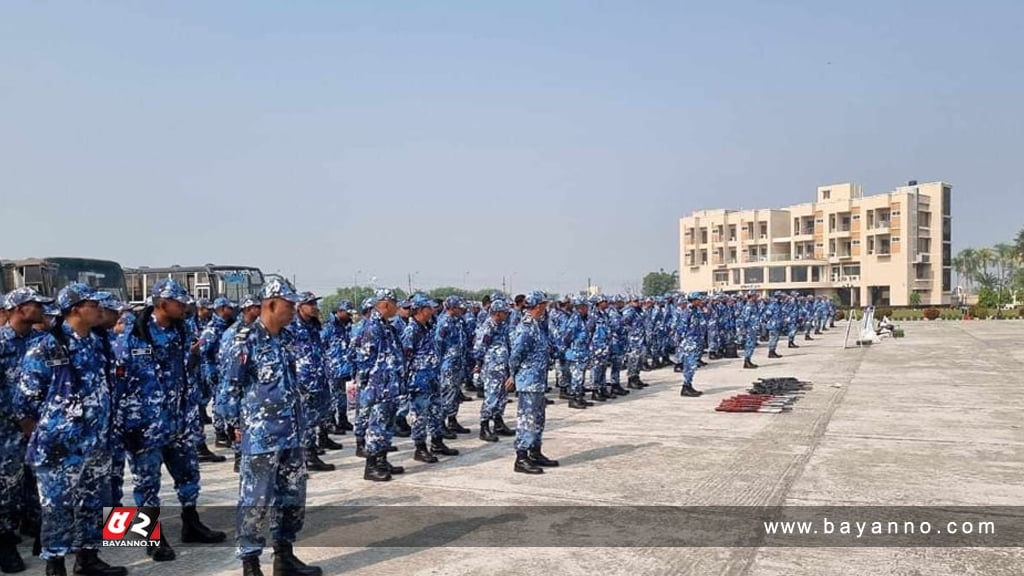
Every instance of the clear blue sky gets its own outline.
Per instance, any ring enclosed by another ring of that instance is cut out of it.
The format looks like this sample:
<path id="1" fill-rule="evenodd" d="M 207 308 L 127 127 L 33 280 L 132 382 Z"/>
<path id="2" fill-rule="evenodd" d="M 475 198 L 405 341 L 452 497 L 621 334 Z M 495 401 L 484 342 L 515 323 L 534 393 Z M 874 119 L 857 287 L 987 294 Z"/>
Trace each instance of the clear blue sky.
<path id="1" fill-rule="evenodd" d="M 1023 2 L 460 2 L 10 2 L 0 7 L 0 194 L 3 202 L 0 256 L 80 255 L 115 259 L 128 266 L 216 262 L 249 263 L 297 276 L 300 287 L 323 291 L 358 280 L 405 286 L 408 272 L 416 285 L 498 286 L 505 274 L 516 291 L 534 287 L 566 292 L 592 282 L 616 292 L 651 270 L 677 268 L 678 218 L 696 209 L 764 207 L 809 201 L 819 184 L 856 180 L 869 193 L 884 192 L 910 179 L 954 184 L 954 248 L 1009 240 L 1024 223 L 1024 182 L 1020 175 L 1024 111 Z"/>

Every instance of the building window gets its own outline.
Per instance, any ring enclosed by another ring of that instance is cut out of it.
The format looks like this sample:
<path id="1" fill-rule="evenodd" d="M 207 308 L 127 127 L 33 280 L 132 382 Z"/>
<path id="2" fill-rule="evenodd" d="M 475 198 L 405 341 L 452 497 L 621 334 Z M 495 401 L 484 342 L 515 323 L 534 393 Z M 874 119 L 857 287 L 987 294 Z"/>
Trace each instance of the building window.
<path id="1" fill-rule="evenodd" d="M 728 283 L 729 271 L 726 270 L 714 271 L 714 281 L 717 285 L 717 283 Z"/>
<path id="2" fill-rule="evenodd" d="M 741 271 L 740 269 L 736 269 L 731 271 L 732 273 L 732 283 L 737 285 L 741 283 Z"/>
<path id="3" fill-rule="evenodd" d="M 769 283 L 785 283 L 787 280 L 786 267 L 782 266 L 775 266 L 769 268 Z"/>
<path id="4" fill-rule="evenodd" d="M 819 266 L 811 267 L 811 281 L 816 283 L 821 281 L 821 268 L 823 268 Z"/>
<path id="5" fill-rule="evenodd" d="M 951 268 L 944 268 L 942 275 L 942 292 L 951 292 Z"/>
<path id="6" fill-rule="evenodd" d="M 756 266 L 755 268 L 747 268 L 743 270 L 744 284 L 760 284 L 764 282 L 764 269 Z"/>
<path id="7" fill-rule="evenodd" d="M 825 190 L 823 191 L 822 192 L 822 199 L 825 200 L 829 200 L 830 198 L 830 190 Z"/>
<path id="8" fill-rule="evenodd" d="M 804 266 L 795 266 L 791 268 L 791 272 L 792 282 L 807 282 L 808 278 L 808 267 Z"/>

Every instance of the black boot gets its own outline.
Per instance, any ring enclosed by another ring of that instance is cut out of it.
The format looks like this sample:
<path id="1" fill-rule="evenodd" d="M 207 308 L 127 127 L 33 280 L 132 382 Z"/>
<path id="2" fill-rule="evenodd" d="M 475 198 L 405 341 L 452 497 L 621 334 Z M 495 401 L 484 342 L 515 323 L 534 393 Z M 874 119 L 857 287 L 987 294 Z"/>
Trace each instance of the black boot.
<path id="1" fill-rule="evenodd" d="M 212 453 L 204 440 L 197 445 L 197 454 L 199 462 L 215 463 L 227 461 L 225 456 Z"/>
<path id="2" fill-rule="evenodd" d="M 471 392 L 475 392 L 479 389 L 471 380 L 467 382 L 466 382 L 464 386 L 464 390 Z"/>
<path id="3" fill-rule="evenodd" d="M 400 466 L 392 465 L 387 459 L 387 452 L 385 452 L 381 458 L 386 466 L 391 475 L 400 475 L 405 472 L 404 467 Z"/>
<path id="4" fill-rule="evenodd" d="M 320 567 L 307 565 L 297 558 L 293 552 L 293 548 L 291 544 L 279 544 L 274 546 L 274 557 L 273 572 L 274 576 L 321 576 L 323 572 Z"/>
<path id="5" fill-rule="evenodd" d="M 67 576 L 64 557 L 51 559 L 46 561 L 45 574 L 47 576 Z"/>
<path id="6" fill-rule="evenodd" d="M 18 551 L 16 545 L 18 537 L 13 532 L 0 535 L 0 570 L 4 573 L 16 573 L 24 571 L 26 567 L 23 560 Z"/>
<path id="7" fill-rule="evenodd" d="M 783 357 L 776 352 L 777 351 L 771 350 L 773 351 L 769 351 L 768 358 L 773 359 L 780 359 Z"/>
<path id="8" fill-rule="evenodd" d="M 201 424 L 205 426 L 205 425 L 209 425 L 213 424 L 213 422 L 207 411 L 207 407 L 204 403 L 204 405 L 200 406 L 200 412 Z"/>
<path id="9" fill-rule="evenodd" d="M 476 398 L 480 399 L 484 399 L 485 397 L 485 390 L 481 387 L 477 387 L 475 394 Z"/>
<path id="10" fill-rule="evenodd" d="M 415 446 L 414 460 L 426 463 L 437 463 L 438 459 L 427 447 L 425 442 L 418 442 Z"/>
<path id="11" fill-rule="evenodd" d="M 471 430 L 462 426 L 457 420 L 456 416 L 450 416 L 447 421 L 447 425 L 448 429 L 458 434 L 467 434 L 471 432 Z"/>
<path id="12" fill-rule="evenodd" d="M 310 471 L 331 471 L 335 470 L 335 465 L 327 463 L 321 460 L 314 445 L 306 448 L 306 468 Z"/>
<path id="13" fill-rule="evenodd" d="M 167 542 L 164 533 L 161 532 L 160 542 L 158 546 L 154 547 L 151 546 L 146 548 L 147 556 L 148 554 L 155 562 L 173 561 L 176 557 L 175 551 Z"/>
<path id="14" fill-rule="evenodd" d="M 516 472 L 528 474 L 540 474 L 544 472 L 542 468 L 535 464 L 529 457 L 527 451 L 523 450 L 517 450 L 517 455 L 513 470 Z"/>
<path id="15" fill-rule="evenodd" d="M 396 416 L 395 421 L 395 427 L 394 436 L 404 438 L 410 437 L 412 432 L 411 428 L 405 416 Z"/>
<path id="16" fill-rule="evenodd" d="M 260 568 L 259 557 L 247 557 L 242 559 L 243 572 L 243 576 L 264 576 Z"/>
<path id="17" fill-rule="evenodd" d="M 755 369 L 759 366 L 753 363 L 749 360 L 749 359 L 745 359 L 744 362 L 743 368 L 746 369 Z"/>
<path id="18" fill-rule="evenodd" d="M 490 426 L 490 420 L 482 420 L 480 423 L 480 428 L 479 439 L 486 442 L 498 442 L 498 437 L 495 433 L 491 431 Z"/>
<path id="19" fill-rule="evenodd" d="M 572 396 L 568 393 L 567 389 L 563 387 L 564 388 L 560 388 L 559 394 L 558 398 L 566 400 L 571 400 Z"/>
<path id="20" fill-rule="evenodd" d="M 510 437 L 515 436 L 515 430 L 508 428 L 504 421 L 502 416 L 497 416 L 493 418 L 494 425 L 493 430 L 498 436 L 503 436 Z"/>
<path id="21" fill-rule="evenodd" d="M 591 400 L 601 402 L 606 402 L 606 398 L 596 390 L 592 390 L 591 393 Z"/>
<path id="22" fill-rule="evenodd" d="M 611 391 L 614 395 L 619 396 L 624 396 L 629 394 L 630 392 L 622 387 L 620 384 L 611 384 Z"/>
<path id="23" fill-rule="evenodd" d="M 226 432 L 221 430 L 215 430 L 215 447 L 226 448 L 231 448 L 231 442 Z"/>
<path id="24" fill-rule="evenodd" d="M 810 334 L 805 334 L 804 338 L 806 342 L 807 341 L 812 341 L 814 340 L 811 336 Z"/>
<path id="25" fill-rule="evenodd" d="M 455 456 L 459 455 L 459 450 L 448 447 L 441 438 L 433 437 L 431 445 L 431 451 L 435 454 L 439 454 L 445 456 Z"/>
<path id="26" fill-rule="evenodd" d="M 127 568 L 120 566 L 111 566 L 98 557 L 98 551 L 94 549 L 81 549 L 76 554 L 76 559 L 73 572 L 78 576 L 127 576 Z"/>
<path id="27" fill-rule="evenodd" d="M 702 395 L 702 392 L 695 390 L 692 386 L 684 385 L 680 392 L 680 396 L 685 397 L 698 397 Z"/>
<path id="28" fill-rule="evenodd" d="M 234 454 L 234 458 L 233 471 L 236 473 L 240 473 L 241 454 L 237 452 Z"/>
<path id="29" fill-rule="evenodd" d="M 587 400 L 586 399 L 585 393 L 581 393 L 577 395 L 576 399 L 578 403 L 582 403 L 586 407 L 590 407 L 596 404 Z"/>
<path id="30" fill-rule="evenodd" d="M 468 396 L 460 390 L 459 392 L 460 398 L 459 397 L 460 402 L 469 402 L 474 400 L 474 399 Z"/>
<path id="31" fill-rule="evenodd" d="M 449 428 L 446 421 L 442 426 L 441 431 L 441 436 L 445 439 L 452 440 L 457 439 L 457 434 Z"/>
<path id="32" fill-rule="evenodd" d="M 338 410 L 335 417 L 335 433 L 339 435 L 344 435 L 348 431 L 354 431 L 354 426 L 348 421 L 347 410 Z"/>
<path id="33" fill-rule="evenodd" d="M 365 449 L 365 438 L 356 437 L 356 449 L 355 454 L 357 457 L 366 458 L 367 456 Z"/>
<path id="34" fill-rule="evenodd" d="M 326 427 L 321 427 L 318 436 L 318 445 L 326 450 L 343 450 L 343 444 L 333 441 L 329 436 Z"/>
<path id="35" fill-rule="evenodd" d="M 528 456 L 531 461 L 538 466 L 543 467 L 558 467 L 560 463 L 556 460 L 550 459 L 542 453 L 539 446 L 534 446 L 529 449 Z"/>
<path id="36" fill-rule="evenodd" d="M 637 378 L 631 377 L 627 381 L 626 388 L 633 390 L 638 390 L 644 388 L 637 383 Z"/>
<path id="37" fill-rule="evenodd" d="M 606 385 L 598 389 L 598 393 L 607 400 L 611 400 L 617 398 L 617 396 L 612 390 L 610 386 Z"/>
<path id="38" fill-rule="evenodd" d="M 800 347 L 793 342 L 789 342 L 787 347 L 790 349 L 793 349 L 798 348 Z"/>
<path id="39" fill-rule="evenodd" d="M 366 457 L 366 462 L 364 470 L 364 480 L 379 482 L 390 481 L 391 477 L 390 471 L 385 464 L 378 463 L 382 458 L 382 454 L 368 453 Z"/>
<path id="40" fill-rule="evenodd" d="M 571 409 L 586 409 L 590 404 L 584 402 L 581 394 L 580 396 L 571 398 L 567 406 Z"/>
<path id="41" fill-rule="evenodd" d="M 182 508 L 181 517 L 182 522 L 181 539 L 183 543 L 204 543 L 208 544 L 224 542 L 227 536 L 224 531 L 213 530 L 206 526 L 200 521 L 197 509 L 193 506 Z"/>

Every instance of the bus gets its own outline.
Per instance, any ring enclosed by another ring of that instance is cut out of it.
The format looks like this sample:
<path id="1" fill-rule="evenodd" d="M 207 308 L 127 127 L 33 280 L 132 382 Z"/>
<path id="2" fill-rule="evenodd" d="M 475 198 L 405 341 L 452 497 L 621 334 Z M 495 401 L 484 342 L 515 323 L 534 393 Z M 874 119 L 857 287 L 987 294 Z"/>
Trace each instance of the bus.
<path id="1" fill-rule="evenodd" d="M 84 283 L 95 289 L 111 293 L 120 300 L 124 300 L 127 294 L 124 271 L 117 262 L 96 259 L 72 257 L 48 257 L 46 258 L 30 258 L 18 260 L 7 260 L 2 262 L 3 275 L 3 285 L 10 290 L 27 286 L 35 289 L 44 296 L 55 297 L 58 291 L 72 282 Z"/>
<path id="2" fill-rule="evenodd" d="M 128 301 L 133 304 L 143 304 L 154 282 L 164 278 L 172 278 L 182 286 L 195 298 L 206 298 L 211 299 L 221 296 L 227 297 L 237 302 L 247 295 L 258 295 L 264 283 L 264 275 L 258 267 L 206 264 L 198 266 L 142 267 L 125 269 L 128 294 Z"/>

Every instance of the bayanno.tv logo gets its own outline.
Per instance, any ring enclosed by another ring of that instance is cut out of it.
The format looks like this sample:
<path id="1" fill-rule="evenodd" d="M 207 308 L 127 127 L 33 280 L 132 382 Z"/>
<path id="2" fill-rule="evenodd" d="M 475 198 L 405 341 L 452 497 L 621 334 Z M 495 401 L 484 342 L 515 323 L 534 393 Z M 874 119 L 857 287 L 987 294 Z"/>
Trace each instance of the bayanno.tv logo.
<path id="1" fill-rule="evenodd" d="M 108 515 L 104 525 L 102 546 L 107 547 L 146 547 L 159 545 L 161 536 L 158 515 L 158 509 L 152 509 L 132 507 L 114 507 Z"/>

